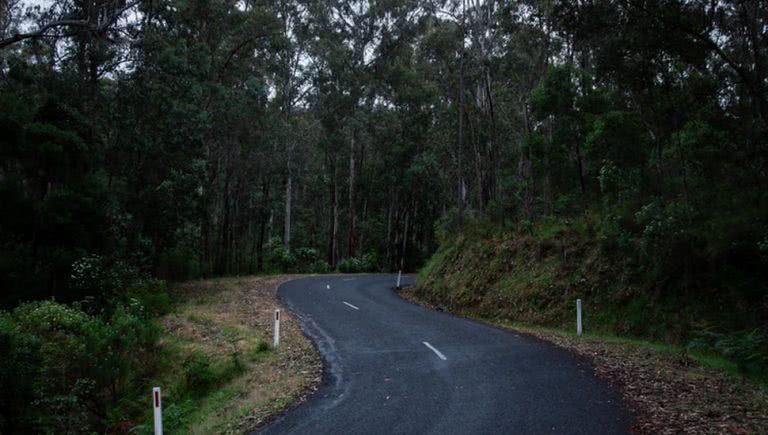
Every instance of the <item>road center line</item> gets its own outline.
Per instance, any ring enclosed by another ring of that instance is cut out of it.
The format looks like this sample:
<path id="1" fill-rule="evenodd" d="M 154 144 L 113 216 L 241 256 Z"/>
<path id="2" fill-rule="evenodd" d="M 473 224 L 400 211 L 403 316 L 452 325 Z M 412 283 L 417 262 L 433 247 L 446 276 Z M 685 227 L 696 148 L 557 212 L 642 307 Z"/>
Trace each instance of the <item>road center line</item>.
<path id="1" fill-rule="evenodd" d="M 356 306 L 349 303 L 345 301 L 343 301 L 344 304 L 356 310 L 358 310 L 360 309 Z"/>
<path id="2" fill-rule="evenodd" d="M 355 278 L 344 278 L 343 281 L 351 281 L 355 280 Z"/>
<path id="3" fill-rule="evenodd" d="M 439 358 L 443 360 L 447 360 L 447 359 L 439 350 L 434 347 L 429 343 L 425 341 L 424 340 L 423 344 L 435 353 Z"/>

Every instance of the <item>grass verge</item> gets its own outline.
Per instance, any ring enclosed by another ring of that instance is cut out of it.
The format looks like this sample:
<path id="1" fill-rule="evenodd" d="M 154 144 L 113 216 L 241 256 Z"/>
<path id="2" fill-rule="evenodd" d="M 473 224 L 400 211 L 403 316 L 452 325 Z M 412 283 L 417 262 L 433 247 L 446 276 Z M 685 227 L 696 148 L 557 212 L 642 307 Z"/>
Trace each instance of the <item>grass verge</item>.
<path id="1" fill-rule="evenodd" d="M 322 366 L 319 355 L 302 332 L 296 319 L 284 309 L 281 318 L 281 346 L 274 350 L 271 345 L 273 312 L 279 307 L 276 297 L 276 286 L 292 277 L 286 276 L 227 278 L 180 284 L 173 289 L 173 296 L 177 303 L 174 312 L 161 318 L 164 335 L 160 343 L 163 367 L 152 384 L 163 386 L 164 402 L 164 429 L 170 433 L 209 434 L 214 433 L 242 433 L 256 428 L 270 417 L 294 403 L 302 400 L 320 383 Z M 144 424 L 137 427 L 134 432 L 151 433 L 151 414 L 147 413 Z"/>

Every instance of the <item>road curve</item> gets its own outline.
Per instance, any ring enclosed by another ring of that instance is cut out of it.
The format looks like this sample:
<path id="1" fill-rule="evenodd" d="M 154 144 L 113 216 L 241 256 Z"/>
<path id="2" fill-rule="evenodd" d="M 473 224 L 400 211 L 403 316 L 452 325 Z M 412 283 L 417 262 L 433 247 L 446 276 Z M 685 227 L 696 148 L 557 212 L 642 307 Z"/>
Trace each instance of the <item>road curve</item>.
<path id="1" fill-rule="evenodd" d="M 601 380 L 595 378 L 588 363 L 562 350 L 533 338 L 418 306 L 402 299 L 393 292 L 396 278 L 392 275 L 310 276 L 286 282 L 278 290 L 278 295 L 300 320 L 305 331 L 315 342 L 325 361 L 323 385 L 306 402 L 290 410 L 260 430 L 261 434 L 349 434 L 353 433 L 464 434 L 538 434 L 553 433 L 576 434 L 615 434 L 628 432 L 629 419 L 621 404 L 620 396 Z M 413 277 L 404 277 L 404 283 L 412 282 Z"/>

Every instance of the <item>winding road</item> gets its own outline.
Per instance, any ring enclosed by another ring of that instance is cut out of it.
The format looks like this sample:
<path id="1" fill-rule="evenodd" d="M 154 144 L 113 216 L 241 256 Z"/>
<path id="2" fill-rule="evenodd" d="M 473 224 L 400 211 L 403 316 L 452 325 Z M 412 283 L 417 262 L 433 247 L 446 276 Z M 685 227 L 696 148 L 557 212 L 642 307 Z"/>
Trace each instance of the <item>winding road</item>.
<path id="1" fill-rule="evenodd" d="M 325 361 L 323 385 L 304 403 L 291 409 L 260 430 L 264 434 L 350 434 L 354 433 L 463 434 L 615 434 L 628 432 L 629 418 L 621 403 L 619 394 L 603 381 L 595 378 L 589 364 L 565 351 L 533 338 L 418 306 L 402 299 L 393 292 L 396 278 L 392 275 L 310 276 L 285 283 L 278 290 L 279 297 L 300 320 L 305 331 L 315 342 Z M 413 277 L 404 277 L 404 283 L 412 282 Z"/>

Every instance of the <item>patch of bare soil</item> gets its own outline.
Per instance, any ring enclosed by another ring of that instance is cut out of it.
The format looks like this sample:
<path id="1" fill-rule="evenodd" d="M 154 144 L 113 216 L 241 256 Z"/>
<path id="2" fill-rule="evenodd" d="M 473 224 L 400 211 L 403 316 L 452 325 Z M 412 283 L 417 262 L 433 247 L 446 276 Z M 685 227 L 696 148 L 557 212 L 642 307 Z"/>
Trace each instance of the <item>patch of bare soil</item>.
<path id="1" fill-rule="evenodd" d="M 714 369 L 703 367 L 684 353 L 678 354 L 637 344 L 607 341 L 597 338 L 577 337 L 546 330 L 522 328 L 522 331 L 566 349 L 591 361 L 596 375 L 607 380 L 621 391 L 626 405 L 634 418 L 632 432 L 640 434 L 768 434 L 768 394 L 765 387 L 726 374 Z M 412 288 L 406 288 L 400 291 L 401 296 L 415 303 L 434 309 L 440 309 L 421 300 L 415 295 Z"/>

